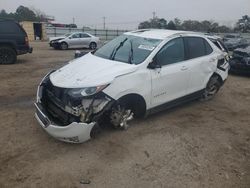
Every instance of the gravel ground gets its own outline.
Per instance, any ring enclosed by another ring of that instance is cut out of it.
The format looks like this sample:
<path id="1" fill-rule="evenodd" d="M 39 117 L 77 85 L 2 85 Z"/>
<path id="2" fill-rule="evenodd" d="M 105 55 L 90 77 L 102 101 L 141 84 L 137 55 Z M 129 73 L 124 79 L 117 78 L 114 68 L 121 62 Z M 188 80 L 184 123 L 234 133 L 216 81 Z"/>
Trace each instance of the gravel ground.
<path id="1" fill-rule="evenodd" d="M 207 187 L 223 187 L 230 188 L 241 187 L 250 188 L 250 77 L 230 76 L 225 85 L 214 99 L 208 102 L 194 101 L 171 110 L 159 113 L 140 120 L 135 120 L 127 131 L 121 131 L 110 129 L 105 129 L 97 137 L 83 144 L 76 145 L 63 143 L 55 140 L 46 134 L 39 126 L 34 117 L 34 108 L 33 103 L 35 99 L 37 85 L 41 79 L 48 71 L 60 67 L 73 58 L 74 50 L 58 51 L 49 48 L 46 42 L 35 42 L 30 44 L 34 47 L 34 53 L 21 56 L 18 56 L 18 64 L 1 66 L 0 79 L 0 128 L 0 187 L 66 187 L 179 187 L 190 187 L 194 188 Z"/>

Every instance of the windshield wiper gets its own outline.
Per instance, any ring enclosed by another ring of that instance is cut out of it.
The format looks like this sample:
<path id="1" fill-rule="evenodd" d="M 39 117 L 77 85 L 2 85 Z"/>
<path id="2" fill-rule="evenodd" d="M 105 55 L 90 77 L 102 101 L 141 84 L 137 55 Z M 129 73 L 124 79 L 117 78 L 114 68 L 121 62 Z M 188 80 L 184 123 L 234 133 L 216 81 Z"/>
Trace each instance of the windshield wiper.
<path id="1" fill-rule="evenodd" d="M 117 52 L 124 44 L 128 39 L 129 38 L 125 38 L 122 42 L 121 41 L 118 47 L 117 45 L 116 49 L 115 47 L 111 54 L 109 58 L 109 59 L 114 60 L 115 57 Z"/>
<path id="2" fill-rule="evenodd" d="M 132 40 L 128 41 L 130 42 L 130 47 L 131 45 L 130 50 L 128 62 L 130 64 L 132 64 L 133 58 L 133 53 L 134 53 Z"/>

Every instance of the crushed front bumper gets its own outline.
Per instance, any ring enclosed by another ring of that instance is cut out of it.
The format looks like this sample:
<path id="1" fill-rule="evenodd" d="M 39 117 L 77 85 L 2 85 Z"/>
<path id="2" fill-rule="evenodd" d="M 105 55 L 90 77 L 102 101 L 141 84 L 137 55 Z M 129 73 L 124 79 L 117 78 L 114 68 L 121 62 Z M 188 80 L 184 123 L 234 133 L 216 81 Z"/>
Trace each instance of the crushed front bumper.
<path id="1" fill-rule="evenodd" d="M 49 44 L 50 47 L 56 48 L 60 48 L 60 43 L 56 41 L 57 42 L 51 41 Z"/>
<path id="2" fill-rule="evenodd" d="M 82 143 L 90 139 L 91 130 L 92 130 L 96 123 L 92 122 L 88 124 L 86 123 L 82 123 L 74 122 L 66 126 L 59 126 L 50 121 L 48 117 L 39 103 L 35 103 L 36 111 L 35 116 L 37 120 L 43 129 L 50 135 L 58 140 L 70 143 Z"/>

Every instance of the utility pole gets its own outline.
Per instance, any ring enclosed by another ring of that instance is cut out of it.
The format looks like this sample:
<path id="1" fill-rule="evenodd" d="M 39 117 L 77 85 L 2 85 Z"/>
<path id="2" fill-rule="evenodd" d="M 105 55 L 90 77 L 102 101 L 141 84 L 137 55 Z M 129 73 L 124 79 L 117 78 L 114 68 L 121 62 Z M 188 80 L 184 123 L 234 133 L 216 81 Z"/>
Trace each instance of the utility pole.
<path id="1" fill-rule="evenodd" d="M 73 24 L 75 24 L 75 18 L 73 16 Z"/>
<path id="2" fill-rule="evenodd" d="M 153 11 L 153 19 L 157 18 L 156 17 L 156 13 L 157 12 Z"/>
<path id="3" fill-rule="evenodd" d="M 104 15 L 103 20 L 103 28 L 105 31 L 106 27 L 106 17 Z"/>

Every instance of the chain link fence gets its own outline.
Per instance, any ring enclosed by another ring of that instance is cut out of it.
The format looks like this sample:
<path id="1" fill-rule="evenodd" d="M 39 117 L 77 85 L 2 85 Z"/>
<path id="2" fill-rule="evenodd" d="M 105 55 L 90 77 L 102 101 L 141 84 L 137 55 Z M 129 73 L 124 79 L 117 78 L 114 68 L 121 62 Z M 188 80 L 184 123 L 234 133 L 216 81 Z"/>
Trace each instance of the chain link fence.
<path id="1" fill-rule="evenodd" d="M 116 37 L 128 31 L 129 30 L 114 30 L 106 29 L 108 30 L 100 29 L 85 29 L 73 28 L 69 28 L 51 27 L 46 27 L 46 30 L 47 38 L 51 37 L 55 37 L 63 35 L 67 33 L 78 32 L 86 32 L 95 36 L 99 37 L 101 39 L 99 40 L 106 41 L 111 40 Z"/>

